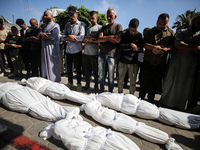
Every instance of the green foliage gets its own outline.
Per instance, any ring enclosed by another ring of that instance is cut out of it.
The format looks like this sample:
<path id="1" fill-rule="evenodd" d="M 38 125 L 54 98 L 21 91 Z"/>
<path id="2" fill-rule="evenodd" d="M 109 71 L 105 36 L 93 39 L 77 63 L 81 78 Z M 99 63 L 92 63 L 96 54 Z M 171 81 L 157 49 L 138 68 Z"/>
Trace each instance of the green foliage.
<path id="1" fill-rule="evenodd" d="M 90 10 L 86 8 L 85 8 L 82 4 L 80 8 L 77 7 L 78 11 L 78 20 L 84 22 L 85 26 L 85 28 L 86 28 L 91 25 L 90 21 L 89 19 L 91 10 Z M 56 21 L 60 26 L 61 31 L 63 31 L 66 23 L 69 22 L 69 17 L 67 13 L 68 13 L 68 8 L 72 6 L 71 4 L 67 7 L 66 11 L 65 11 L 61 13 L 57 16 L 55 18 Z M 98 16 L 98 24 L 103 25 L 105 25 L 107 22 L 106 14 L 99 14 L 99 13 L 97 10 Z"/>
<path id="2" fill-rule="evenodd" d="M 196 9 L 192 10 L 194 11 L 188 10 L 186 11 L 185 14 L 178 15 L 176 19 L 176 23 L 175 21 L 174 24 L 172 27 L 172 28 L 176 28 L 176 30 L 187 28 L 190 26 L 191 26 L 192 20 L 196 13 Z"/>

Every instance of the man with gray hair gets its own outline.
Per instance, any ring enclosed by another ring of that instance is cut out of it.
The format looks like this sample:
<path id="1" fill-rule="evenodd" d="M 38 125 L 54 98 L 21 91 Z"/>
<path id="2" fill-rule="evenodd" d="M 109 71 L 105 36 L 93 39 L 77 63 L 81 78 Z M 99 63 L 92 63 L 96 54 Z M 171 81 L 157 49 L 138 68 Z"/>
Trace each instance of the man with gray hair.
<path id="1" fill-rule="evenodd" d="M 117 17 L 115 9 L 111 8 L 108 8 L 107 13 L 107 17 L 108 25 L 103 26 L 101 30 L 100 31 L 99 38 L 99 42 L 101 42 L 100 55 L 99 53 L 98 64 L 99 73 L 100 91 L 103 92 L 104 90 L 106 65 L 108 65 L 108 82 L 109 86 L 108 88 L 109 92 L 112 92 L 114 87 L 114 80 L 115 62 L 115 55 L 117 43 L 120 43 L 120 38 L 118 35 L 119 32 L 123 30 L 122 27 L 122 25 L 120 24 L 115 23 L 115 20 Z"/>

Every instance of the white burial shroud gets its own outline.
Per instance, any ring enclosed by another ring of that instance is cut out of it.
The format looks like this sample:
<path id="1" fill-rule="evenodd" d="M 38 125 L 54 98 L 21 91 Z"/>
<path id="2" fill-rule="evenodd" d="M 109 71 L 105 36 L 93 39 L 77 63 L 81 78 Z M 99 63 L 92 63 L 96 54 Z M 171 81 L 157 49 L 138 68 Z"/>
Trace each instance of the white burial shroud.
<path id="1" fill-rule="evenodd" d="M 73 117 L 77 118 L 82 117 L 78 115 L 81 109 L 73 107 L 61 106 L 58 104 L 52 101 L 47 97 L 44 96 L 40 93 L 26 86 L 24 86 L 20 85 L 15 82 L 8 82 L 6 83 L 0 83 L 0 102 L 2 103 L 8 108 L 14 111 L 20 111 L 18 112 L 28 113 L 32 116 L 39 119 L 47 121 L 56 121 L 68 117 L 72 118 Z"/>
<path id="2" fill-rule="evenodd" d="M 59 100 L 68 99 L 68 100 L 82 104 L 88 103 L 88 102 L 92 101 L 94 96 L 92 95 L 87 95 L 79 92 L 73 91 L 71 91 L 68 87 L 63 84 L 57 83 L 58 82 L 53 82 L 49 80 L 39 77 L 32 77 L 27 80 L 23 79 L 22 80 L 21 82 L 25 82 L 27 86 L 37 91 L 42 94 L 47 95 L 55 99 Z"/>
<path id="3" fill-rule="evenodd" d="M 173 142 L 176 141 L 172 138 L 169 138 L 168 134 L 160 130 L 149 126 L 144 123 L 140 122 L 138 122 L 132 118 L 126 115 L 121 113 L 117 113 L 116 111 L 103 107 L 98 101 L 95 100 L 91 102 L 86 104 L 83 104 L 80 108 L 85 111 L 86 114 L 90 116 L 95 120 L 100 123 L 107 126 L 111 126 L 114 129 L 118 131 L 120 131 L 124 133 L 132 134 L 134 133 L 143 138 L 151 142 L 161 144 L 165 144 L 166 148 L 169 150 L 182 150 L 182 148 L 178 145 Z"/>
<path id="4" fill-rule="evenodd" d="M 95 97 L 97 101 L 98 101 L 104 106 L 111 108 L 117 111 L 120 111 L 126 114 L 131 115 L 135 115 L 141 118 L 148 119 L 157 119 L 162 122 L 173 126 L 185 129 L 198 129 L 200 126 L 200 116 L 198 115 L 191 114 L 164 108 L 159 108 L 155 105 L 143 100 L 138 99 L 137 97 L 131 94 L 127 94 L 125 95 L 121 93 L 116 93 L 104 92 L 100 94 L 91 94 L 87 95 L 79 92 L 73 91 L 72 91 L 63 84 L 58 83 L 50 81 L 46 79 L 38 77 L 32 77 L 27 80 L 23 79 L 22 82 L 25 82 L 27 86 L 45 95 L 47 95 L 53 98 L 58 99 L 67 99 L 78 103 L 83 104 L 90 102 L 94 100 Z"/>
<path id="5" fill-rule="evenodd" d="M 48 126 L 41 131 L 39 135 L 41 137 L 44 139 L 50 138 L 52 136 L 57 139 L 62 140 L 62 141 L 65 146 L 66 147 L 71 150 L 123 150 L 139 150 L 139 147 L 131 140 L 125 136 L 123 134 L 112 131 L 109 128 L 108 130 L 102 127 L 98 126 L 93 127 L 92 125 L 84 121 L 77 119 L 63 119 L 56 122 L 55 123 Z"/>

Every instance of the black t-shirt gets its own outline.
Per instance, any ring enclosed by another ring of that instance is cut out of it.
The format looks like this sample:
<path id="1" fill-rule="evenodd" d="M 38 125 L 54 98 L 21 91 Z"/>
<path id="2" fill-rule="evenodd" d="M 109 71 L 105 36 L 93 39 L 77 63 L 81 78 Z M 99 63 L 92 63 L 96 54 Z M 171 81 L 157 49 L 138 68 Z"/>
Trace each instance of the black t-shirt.
<path id="1" fill-rule="evenodd" d="M 21 38 L 25 38 L 25 39 L 29 37 L 30 37 L 30 33 L 32 29 L 28 28 L 24 33 L 24 29 L 22 29 L 20 30 Z M 29 50 L 30 50 L 30 42 L 22 42 L 22 50 L 26 51 Z"/>
<path id="2" fill-rule="evenodd" d="M 8 35 L 10 36 L 7 36 L 6 41 L 5 39 L 4 43 L 12 44 L 21 45 L 22 43 L 21 37 L 18 36 L 18 35 L 14 37 L 12 35 Z M 10 52 L 12 58 L 13 55 L 13 57 L 17 55 L 18 55 L 20 49 L 19 48 L 9 47 L 8 49 Z"/>
<path id="3" fill-rule="evenodd" d="M 132 35 L 130 33 L 128 29 L 127 29 L 125 30 L 124 30 L 121 36 L 121 41 L 119 45 L 118 44 L 118 49 L 121 50 L 119 61 L 126 64 L 134 64 L 138 62 L 138 52 L 143 50 L 143 42 L 142 35 L 141 33 L 137 31 Z M 134 43 L 138 47 L 138 51 L 135 51 L 131 50 L 133 49 L 127 51 L 123 51 L 123 49 L 130 49 L 131 47 L 130 43 Z"/>
<path id="4" fill-rule="evenodd" d="M 100 55 L 104 55 L 112 57 L 114 57 L 116 50 L 117 45 L 116 43 L 112 43 L 108 41 L 109 42 L 102 42 L 101 45 Z M 102 27 L 100 31 L 100 34 L 102 31 L 104 36 L 115 35 L 121 31 L 123 30 L 122 27 L 122 25 L 120 24 L 116 24 L 116 23 L 112 25 L 109 25 L 109 24 Z"/>
<path id="5" fill-rule="evenodd" d="M 41 49 L 41 42 L 37 42 L 31 41 L 30 44 L 30 50 L 33 51 L 40 51 Z M 40 36 L 41 28 L 36 29 L 38 30 L 31 30 L 29 36 L 35 36 L 36 38 L 40 38 Z"/>

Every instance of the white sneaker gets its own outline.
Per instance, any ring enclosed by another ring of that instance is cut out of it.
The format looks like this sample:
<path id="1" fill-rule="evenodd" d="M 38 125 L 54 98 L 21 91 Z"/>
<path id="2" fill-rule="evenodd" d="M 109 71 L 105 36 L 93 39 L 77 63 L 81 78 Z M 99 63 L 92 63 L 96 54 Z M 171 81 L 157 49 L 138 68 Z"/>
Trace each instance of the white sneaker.
<path id="1" fill-rule="evenodd" d="M 4 75 L 3 71 L 1 74 L 0 72 L 0 77 L 3 77 Z"/>
<path id="2" fill-rule="evenodd" d="M 82 91 L 82 87 L 81 84 L 77 84 L 77 91 L 80 92 Z"/>
<path id="3" fill-rule="evenodd" d="M 69 81 L 66 86 L 69 88 L 72 88 L 73 87 L 73 83 L 72 85 Z"/>

